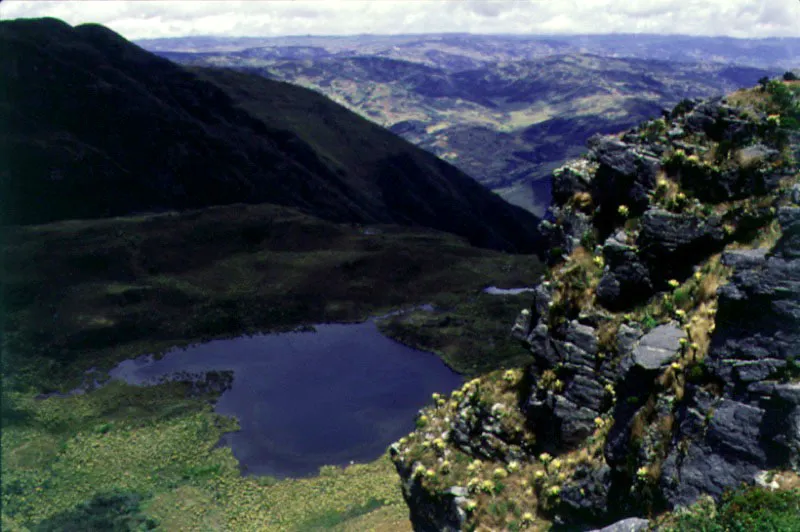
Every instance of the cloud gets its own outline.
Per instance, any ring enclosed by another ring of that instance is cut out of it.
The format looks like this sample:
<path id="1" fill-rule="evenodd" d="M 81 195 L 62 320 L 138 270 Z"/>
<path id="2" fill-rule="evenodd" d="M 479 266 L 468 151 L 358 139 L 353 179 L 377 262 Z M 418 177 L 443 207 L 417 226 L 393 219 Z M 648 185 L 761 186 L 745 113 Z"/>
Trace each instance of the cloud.
<path id="1" fill-rule="evenodd" d="M 197 2 L 189 0 L 157 1 L 79 0 L 55 1 L 26 0 L 5 0 L 0 5 L 0 19 L 49 16 L 59 18 L 71 24 L 94 22 L 106 25 L 130 39 L 193 35 L 264 36 L 310 34 L 339 35 L 363 33 L 387 34 L 449 32 L 541 34 L 556 33 L 651 33 L 701 35 L 728 35 L 738 37 L 800 36 L 800 2 L 796 0 L 605 0 L 294 0 L 207 1 Z"/>

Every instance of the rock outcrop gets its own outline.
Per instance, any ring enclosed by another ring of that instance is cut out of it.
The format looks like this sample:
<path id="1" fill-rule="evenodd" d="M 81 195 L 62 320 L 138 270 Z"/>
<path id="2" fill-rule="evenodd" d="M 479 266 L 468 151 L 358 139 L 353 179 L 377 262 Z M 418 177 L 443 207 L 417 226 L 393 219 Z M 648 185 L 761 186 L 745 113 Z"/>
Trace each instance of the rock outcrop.
<path id="1" fill-rule="evenodd" d="M 559 526 L 582 530 L 605 525 L 608 531 L 646 529 L 646 516 L 690 505 L 704 495 L 719 500 L 725 491 L 763 479 L 767 470 L 800 470 L 800 257 L 800 215 L 796 148 L 785 141 L 793 135 L 775 129 L 776 120 L 757 110 L 745 110 L 722 98 L 705 102 L 686 102 L 665 116 L 618 137 L 593 137 L 588 156 L 555 172 L 552 217 L 541 229 L 551 243 L 550 270 L 534 292 L 533 302 L 518 318 L 511 333 L 530 347 L 535 359 L 512 387 L 496 387 L 497 377 L 478 378 L 471 386 L 498 389 L 491 398 L 477 402 L 468 426 L 460 418 L 461 398 L 451 410 L 443 402 L 436 411 L 450 430 L 435 457 L 439 464 L 478 459 L 467 468 L 448 470 L 448 482 L 465 488 L 461 526 L 503 527 L 514 519 L 497 515 L 498 499 L 531 511 L 513 526 L 529 525 L 534 514 Z M 419 530 L 445 529 L 455 521 L 428 519 L 427 498 L 405 489 L 412 517 Z M 408 483 L 409 457 L 426 458 L 424 441 L 395 453 L 398 470 Z M 500 431 L 498 412 L 524 416 L 512 438 Z M 445 484 L 420 480 L 427 497 L 438 492 L 446 509 L 455 492 L 434 488 Z M 526 489 L 501 496 L 495 484 L 510 485 L 515 474 Z M 481 493 L 492 494 L 492 510 L 481 511 Z M 488 444 L 487 434 L 495 436 L 508 447 Z"/>

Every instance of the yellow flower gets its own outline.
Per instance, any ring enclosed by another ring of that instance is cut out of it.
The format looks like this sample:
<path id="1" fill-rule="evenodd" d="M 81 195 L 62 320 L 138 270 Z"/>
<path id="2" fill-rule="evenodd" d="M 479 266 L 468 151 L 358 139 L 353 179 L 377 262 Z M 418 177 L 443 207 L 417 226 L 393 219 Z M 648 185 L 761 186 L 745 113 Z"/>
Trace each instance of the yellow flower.
<path id="1" fill-rule="evenodd" d="M 508 474 L 505 469 L 501 468 L 496 468 L 493 473 L 494 477 L 500 479 L 504 478 L 508 476 Z"/>
<path id="2" fill-rule="evenodd" d="M 669 286 L 673 288 L 678 288 L 676 287 L 680 286 L 680 282 L 678 280 L 674 279 L 670 279 L 668 282 Z"/>
<path id="3" fill-rule="evenodd" d="M 544 452 L 546 453 L 542 453 L 539 455 L 539 459 L 542 463 L 546 464 L 550 462 L 552 460 L 552 456 L 548 453 Z"/>

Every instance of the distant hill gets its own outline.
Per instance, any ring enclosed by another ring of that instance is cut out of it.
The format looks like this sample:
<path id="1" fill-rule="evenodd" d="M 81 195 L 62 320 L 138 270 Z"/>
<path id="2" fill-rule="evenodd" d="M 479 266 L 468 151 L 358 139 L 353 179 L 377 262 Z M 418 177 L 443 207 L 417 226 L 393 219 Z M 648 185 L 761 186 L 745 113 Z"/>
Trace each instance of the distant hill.
<path id="1" fill-rule="evenodd" d="M 428 227 L 458 234 L 476 245 L 526 253 L 537 249 L 536 217 L 505 202 L 454 167 L 309 90 L 242 74 L 190 71 L 146 51 L 104 27 L 92 24 L 73 27 L 54 19 L 23 19 L 0 22 L 0 69 L 5 89 L 0 96 L 0 154 L 6 163 L 2 169 L 2 223 L 29 224 L 74 218 L 91 218 L 223 204 L 268 202 L 299 208 L 308 213 L 338 222 L 389 223 Z"/>
<path id="2" fill-rule="evenodd" d="M 549 174 L 566 159 L 578 155 L 589 137 L 596 133 L 614 133 L 659 115 L 661 109 L 672 107 L 684 98 L 707 97 L 755 84 L 759 78 L 778 73 L 770 70 L 726 64 L 722 62 L 694 63 L 581 54 L 558 55 L 503 62 L 515 48 L 497 50 L 488 45 L 495 41 L 484 36 L 467 36 L 461 45 L 462 57 L 440 66 L 421 61 L 384 57 L 376 42 L 369 42 L 353 53 L 377 54 L 346 56 L 344 43 L 320 37 L 302 48 L 299 44 L 249 48 L 236 52 L 213 53 L 158 52 L 164 56 L 182 64 L 227 66 L 312 88 L 446 160 L 511 201 L 541 216 L 549 203 Z M 452 53 L 457 40 L 430 39 L 423 41 L 431 53 Z M 542 44 L 541 53 L 566 50 L 547 41 L 519 41 L 518 56 L 535 43 Z M 477 62 L 474 69 L 460 69 L 468 58 L 485 57 L 497 52 L 497 64 Z M 399 43 L 390 51 L 396 56 L 413 44 L 422 46 L 423 40 Z"/>
<path id="3" fill-rule="evenodd" d="M 160 52 L 203 52 L 208 53 L 275 50 L 294 47 L 302 48 L 313 47 L 323 55 L 353 56 L 366 55 L 409 61 L 450 70 L 464 70 L 480 68 L 501 62 L 525 61 L 560 54 L 587 53 L 602 56 L 675 61 L 679 62 L 733 64 L 762 68 L 769 67 L 788 69 L 797 67 L 797 58 L 800 54 L 800 38 L 765 38 L 757 39 L 678 35 L 634 34 L 582 35 L 494 35 L 459 33 L 405 35 L 297 36 L 267 37 L 207 37 L 199 36 L 151 39 L 136 41 L 145 49 Z"/>

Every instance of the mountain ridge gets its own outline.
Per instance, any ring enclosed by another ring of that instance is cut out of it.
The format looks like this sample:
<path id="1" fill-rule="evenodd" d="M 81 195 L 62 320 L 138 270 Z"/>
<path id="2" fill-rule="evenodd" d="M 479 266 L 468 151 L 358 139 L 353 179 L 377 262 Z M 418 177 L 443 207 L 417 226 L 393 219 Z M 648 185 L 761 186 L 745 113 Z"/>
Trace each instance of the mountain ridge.
<path id="1" fill-rule="evenodd" d="M 597 132 L 609 133 L 631 127 L 643 120 L 659 116 L 661 110 L 686 98 L 707 97 L 755 84 L 762 76 L 776 74 L 768 70 L 720 63 L 678 63 L 661 59 L 619 58 L 587 53 L 553 53 L 545 56 L 456 69 L 451 65 L 428 65 L 406 59 L 373 55 L 357 48 L 353 55 L 331 55 L 299 59 L 275 56 L 275 47 L 239 52 L 163 55 L 186 65 L 226 66 L 311 88 L 453 164 L 508 200 L 541 216 L 549 200 L 546 183 L 539 183 L 566 158 L 577 156 L 588 137 Z"/>
<path id="2" fill-rule="evenodd" d="M 477 245 L 527 252 L 537 249 L 536 218 L 506 203 L 449 164 L 344 111 L 330 111 L 365 138 L 383 138 L 389 150 L 374 142 L 371 167 L 334 165 L 292 131 L 269 125 L 269 112 L 255 119 L 222 89 L 175 64 L 139 48 L 99 24 L 72 27 L 54 19 L 23 20 L 0 23 L 3 54 L 1 66 L 8 80 L 1 108 L 9 126 L 2 134 L 2 148 L 10 163 L 3 176 L 3 223 L 38 223 L 67 218 L 115 216 L 137 212 L 192 208 L 225 203 L 266 201 L 294 207 L 337 222 L 417 224 L 461 234 Z M 286 98 L 309 98 L 302 90 L 263 79 L 268 91 L 286 92 Z M 382 176 L 389 174 L 404 178 L 404 187 Z M 323 109 L 338 107 L 325 99 L 316 101 Z M 327 147 L 330 155 L 345 146 L 335 142 Z M 369 177 L 359 185 L 358 175 Z"/>

